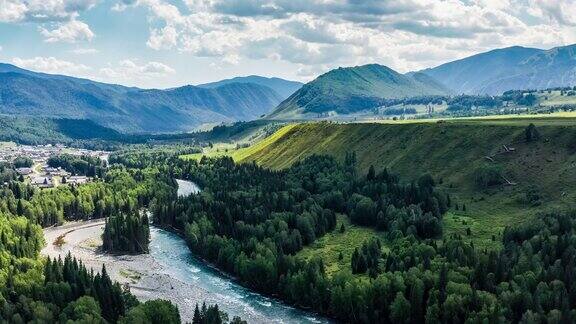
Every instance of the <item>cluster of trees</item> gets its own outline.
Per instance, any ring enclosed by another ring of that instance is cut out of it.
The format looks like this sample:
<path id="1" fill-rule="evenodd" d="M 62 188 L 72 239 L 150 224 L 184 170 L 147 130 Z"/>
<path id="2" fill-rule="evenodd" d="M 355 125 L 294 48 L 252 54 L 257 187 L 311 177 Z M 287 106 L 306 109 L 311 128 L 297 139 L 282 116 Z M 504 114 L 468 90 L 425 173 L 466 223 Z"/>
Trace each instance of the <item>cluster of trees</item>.
<path id="1" fill-rule="evenodd" d="M 491 109 L 496 108 L 502 106 L 503 102 L 502 98 L 493 96 L 485 96 L 463 95 L 452 97 L 447 101 L 448 106 L 447 110 L 453 112 L 464 111 L 468 111 L 474 108 L 478 108 Z"/>
<path id="2" fill-rule="evenodd" d="M 108 252 L 117 253 L 122 253 L 137 254 L 149 252 L 149 222 L 147 214 L 136 211 L 129 213 L 120 213 L 109 217 L 106 220 L 103 236 L 103 250 Z"/>
<path id="3" fill-rule="evenodd" d="M 382 249 L 380 240 L 376 239 L 372 239 L 369 241 L 364 243 L 360 249 L 356 248 L 352 254 L 351 261 L 352 273 L 364 273 L 368 272 L 371 277 L 375 277 L 379 273 L 380 269 L 380 262 L 382 255 Z"/>
<path id="4" fill-rule="evenodd" d="M 12 163 L 13 164 L 15 168 L 19 168 L 28 167 L 28 168 L 32 167 L 34 162 L 33 161 L 31 158 L 24 156 L 19 156 L 14 159 Z"/>
<path id="5" fill-rule="evenodd" d="M 534 93 L 537 91 L 510 90 L 503 93 L 501 97 L 503 101 L 513 102 L 518 105 L 527 106 L 534 106 L 537 101 L 537 97 Z"/>
<path id="6" fill-rule="evenodd" d="M 242 320 L 240 317 L 235 317 L 229 322 L 227 313 L 220 311 L 218 305 L 211 305 L 207 307 L 205 303 L 203 303 L 201 308 L 196 304 L 192 322 L 192 324 L 220 324 L 224 323 L 237 324 L 246 324 L 247 322 Z"/>
<path id="7" fill-rule="evenodd" d="M 380 112 L 384 115 L 397 115 L 412 114 L 416 114 L 417 112 L 418 111 L 414 108 L 388 108 Z"/>
<path id="8" fill-rule="evenodd" d="M 77 156 L 69 154 L 62 154 L 58 155 L 52 156 L 47 161 L 48 166 L 55 168 L 61 168 L 69 172 L 74 175 L 86 175 L 84 176 L 104 178 L 107 165 L 106 161 L 101 160 L 99 157 L 88 156 L 88 155 Z"/>

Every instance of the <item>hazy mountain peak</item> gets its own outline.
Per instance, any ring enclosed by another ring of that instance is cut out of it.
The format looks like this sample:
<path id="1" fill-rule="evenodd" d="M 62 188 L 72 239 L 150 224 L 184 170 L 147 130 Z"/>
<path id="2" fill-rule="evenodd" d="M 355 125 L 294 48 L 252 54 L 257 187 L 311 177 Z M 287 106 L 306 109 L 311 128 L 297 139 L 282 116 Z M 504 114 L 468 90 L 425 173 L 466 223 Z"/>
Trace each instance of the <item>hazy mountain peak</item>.
<path id="1" fill-rule="evenodd" d="M 283 99 L 287 98 L 301 87 L 302 83 L 294 81 L 287 80 L 275 77 L 266 77 L 254 75 L 247 76 L 243 76 L 222 80 L 215 82 L 198 85 L 199 87 L 206 88 L 216 88 L 225 85 L 235 83 L 250 83 L 268 87 L 274 91 Z"/>
<path id="2" fill-rule="evenodd" d="M 553 87 L 572 86 L 576 84 L 576 45 L 569 45 L 546 50 L 517 46 L 497 49 L 474 55 L 429 69 L 421 71 L 441 82 L 456 93 L 475 94 L 499 94 L 507 90 L 520 89 L 540 89 Z"/>

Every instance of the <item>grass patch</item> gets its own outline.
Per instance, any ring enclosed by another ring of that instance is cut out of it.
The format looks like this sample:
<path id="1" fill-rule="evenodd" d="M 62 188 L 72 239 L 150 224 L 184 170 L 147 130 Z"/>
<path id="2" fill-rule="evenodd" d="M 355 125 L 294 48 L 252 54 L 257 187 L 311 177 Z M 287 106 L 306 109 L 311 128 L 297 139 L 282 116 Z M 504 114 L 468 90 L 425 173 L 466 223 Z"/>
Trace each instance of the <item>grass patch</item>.
<path id="1" fill-rule="evenodd" d="M 379 237 L 384 244 L 385 240 L 383 233 L 372 229 L 351 224 L 347 216 L 343 215 L 337 215 L 337 226 L 335 230 L 318 239 L 312 244 L 297 253 L 297 257 L 307 260 L 314 258 L 322 258 L 325 265 L 327 275 L 330 276 L 340 271 L 346 271 L 351 272 L 351 258 L 352 254 L 356 248 L 360 248 L 364 242 L 372 237 Z M 345 225 L 346 230 L 342 233 L 339 231 L 341 224 Z M 388 252 L 387 248 L 383 245 L 383 252 Z M 342 260 L 338 259 L 341 252 L 342 254 Z"/>
<path id="2" fill-rule="evenodd" d="M 290 124 L 285 126 L 284 126 L 270 136 L 248 147 L 237 149 L 236 145 L 228 143 L 219 143 L 201 153 L 190 154 L 181 156 L 184 159 L 192 159 L 199 160 L 203 156 L 210 157 L 231 156 L 236 162 L 240 162 L 259 151 L 265 149 L 269 145 L 275 142 L 281 138 L 293 128 L 297 125 L 295 124 Z"/>
<path id="3" fill-rule="evenodd" d="M 142 275 L 142 274 L 136 271 L 129 269 L 121 269 L 119 272 L 120 275 L 128 279 L 133 283 L 136 283 L 141 279 Z"/>

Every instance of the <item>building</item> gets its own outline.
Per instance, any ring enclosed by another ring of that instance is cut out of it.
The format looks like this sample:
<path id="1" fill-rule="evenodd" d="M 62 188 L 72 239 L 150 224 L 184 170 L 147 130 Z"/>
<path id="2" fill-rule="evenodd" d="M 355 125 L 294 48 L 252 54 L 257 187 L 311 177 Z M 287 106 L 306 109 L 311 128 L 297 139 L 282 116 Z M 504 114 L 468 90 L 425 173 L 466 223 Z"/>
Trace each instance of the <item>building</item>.
<path id="1" fill-rule="evenodd" d="M 31 179 L 31 184 L 40 188 L 50 188 L 54 186 L 53 183 L 52 178 L 47 176 L 39 176 Z"/>
<path id="2" fill-rule="evenodd" d="M 75 185 L 85 184 L 89 182 L 89 178 L 85 176 L 70 176 L 70 177 L 66 179 L 66 183 L 71 184 L 77 184 Z"/>
<path id="3" fill-rule="evenodd" d="M 25 167 L 21 167 L 23 168 L 17 168 L 16 170 L 18 174 L 23 175 L 29 175 L 33 173 L 33 169 L 31 168 Z"/>

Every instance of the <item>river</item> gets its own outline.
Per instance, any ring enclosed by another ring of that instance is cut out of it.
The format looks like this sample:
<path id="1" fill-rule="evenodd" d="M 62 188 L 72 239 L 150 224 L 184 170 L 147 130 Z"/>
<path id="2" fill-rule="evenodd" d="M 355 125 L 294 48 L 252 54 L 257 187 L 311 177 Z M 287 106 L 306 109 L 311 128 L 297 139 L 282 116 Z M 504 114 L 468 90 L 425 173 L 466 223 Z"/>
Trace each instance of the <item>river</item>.
<path id="1" fill-rule="evenodd" d="M 99 249 L 104 225 L 103 219 L 85 222 L 74 222 L 58 227 L 52 227 L 44 229 L 46 245 L 42 251 L 43 255 L 55 258 L 64 256 L 70 252 L 88 267 L 98 272 L 104 264 L 112 279 L 121 283 L 129 285 L 132 292 L 140 301 L 159 298 L 169 300 L 178 306 L 183 322 L 191 322 L 196 303 L 218 304 L 221 309 L 233 316 L 239 316 L 250 323 L 327 323 L 328 321 L 311 313 L 290 307 L 275 299 L 264 297 L 245 288 L 210 267 L 192 255 L 184 240 L 176 234 L 155 227 L 151 228 L 150 254 L 117 256 L 102 253 Z M 180 197 L 199 192 L 198 186 L 187 181 L 178 180 Z M 65 243 L 61 246 L 54 246 L 54 241 L 61 236 Z"/>
<path id="2" fill-rule="evenodd" d="M 283 323 L 323 323 L 327 321 L 318 318 L 311 314 L 285 305 L 279 301 L 254 293 L 232 281 L 215 270 L 207 266 L 200 260 L 194 257 L 183 240 L 178 235 L 153 227 L 151 234 L 150 255 L 165 268 L 168 274 L 181 281 L 192 284 L 208 292 L 223 310 L 234 316 L 239 316 L 244 319 L 268 322 Z"/>
<path id="3" fill-rule="evenodd" d="M 271 299 L 251 291 L 239 285 L 216 270 L 208 266 L 202 261 L 192 255 L 184 241 L 177 235 L 154 227 L 151 232 L 150 254 L 155 260 L 166 268 L 169 273 L 179 280 L 196 285 L 213 294 L 220 300 L 218 304 L 232 316 L 239 316 L 244 319 L 263 318 L 270 322 L 283 323 L 325 323 L 326 321 L 306 312 L 290 307 L 275 299 Z M 177 179 L 179 197 L 185 197 L 189 195 L 199 193 L 200 189 L 194 182 Z"/>

